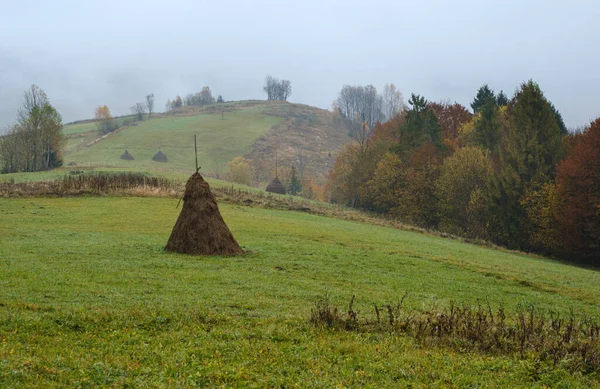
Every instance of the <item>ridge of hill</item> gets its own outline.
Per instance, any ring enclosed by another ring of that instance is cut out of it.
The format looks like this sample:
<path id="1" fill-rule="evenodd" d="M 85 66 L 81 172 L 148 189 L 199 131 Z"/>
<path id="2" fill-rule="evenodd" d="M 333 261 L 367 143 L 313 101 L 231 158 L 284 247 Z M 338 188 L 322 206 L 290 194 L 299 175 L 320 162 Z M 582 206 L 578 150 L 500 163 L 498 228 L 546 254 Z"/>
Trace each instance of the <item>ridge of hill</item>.
<path id="1" fill-rule="evenodd" d="M 262 180 L 267 181 L 275 167 L 275 151 L 281 166 L 290 168 L 293 163 L 300 170 L 309 174 L 319 182 L 325 179 L 339 149 L 350 140 L 345 130 L 334 123 L 331 112 L 310 106 L 278 101 L 265 101 L 251 100 L 218 104 L 201 107 L 183 107 L 171 113 L 154 114 L 151 119 L 124 126 L 107 136 L 101 137 L 95 130 L 95 122 L 85 121 L 64 126 L 67 139 L 65 150 L 65 165 L 86 168 L 113 168 L 155 172 L 189 172 L 195 166 L 193 136 L 197 135 L 199 163 L 207 175 L 220 177 L 227 168 L 227 163 L 236 157 L 243 156 L 253 161 Z M 156 162 L 151 159 L 160 150 L 169 158 L 167 163 Z M 128 161 L 120 158 L 126 149 L 136 160 Z"/>

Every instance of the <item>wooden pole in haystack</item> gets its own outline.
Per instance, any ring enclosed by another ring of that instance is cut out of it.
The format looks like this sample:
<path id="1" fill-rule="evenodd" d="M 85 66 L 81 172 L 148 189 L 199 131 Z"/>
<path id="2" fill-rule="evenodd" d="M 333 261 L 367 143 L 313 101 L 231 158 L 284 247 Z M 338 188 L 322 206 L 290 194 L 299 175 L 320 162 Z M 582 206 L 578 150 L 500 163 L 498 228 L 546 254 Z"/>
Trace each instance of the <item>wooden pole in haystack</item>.
<path id="1" fill-rule="evenodd" d="M 197 147 L 197 141 L 196 134 L 194 134 L 194 138 L 195 154 L 195 158 L 196 174 L 199 171 L 200 167 L 198 165 Z"/>

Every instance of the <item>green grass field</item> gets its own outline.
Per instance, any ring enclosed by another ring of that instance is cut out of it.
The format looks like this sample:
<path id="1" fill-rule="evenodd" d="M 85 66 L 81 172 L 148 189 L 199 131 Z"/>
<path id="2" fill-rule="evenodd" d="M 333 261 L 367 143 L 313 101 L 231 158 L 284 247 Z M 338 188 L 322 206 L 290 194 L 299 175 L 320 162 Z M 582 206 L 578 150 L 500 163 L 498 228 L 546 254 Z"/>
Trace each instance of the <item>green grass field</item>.
<path id="1" fill-rule="evenodd" d="M 260 209 L 221 204 L 221 212 L 241 245 L 252 253 L 240 258 L 190 257 L 162 251 L 179 211 L 176 199 L 121 197 L 0 199 L 0 387 L 324 387 L 430 387 L 485 388 L 600 387 L 597 375 L 572 374 L 561 367 L 512 356 L 497 356 L 421 346 L 411 337 L 382 333 L 359 333 L 314 328 L 308 321 L 314 300 L 327 292 L 342 307 L 356 294 L 356 310 L 372 311 L 372 303 L 394 303 L 408 290 L 407 309 L 424 310 L 448 305 L 451 300 L 474 302 L 479 300 L 513 309 L 520 303 L 533 303 L 539 308 L 599 316 L 600 273 L 540 258 L 484 248 L 421 234 L 293 212 Z"/>
<path id="2" fill-rule="evenodd" d="M 65 164 L 74 163 L 78 166 L 89 167 L 107 167 L 124 168 L 137 171 L 190 171 L 194 166 L 194 147 L 193 136 L 197 135 L 199 164 L 209 171 L 218 166 L 224 171 L 228 162 L 235 157 L 243 155 L 250 151 L 254 140 L 263 135 L 274 125 L 278 124 L 282 118 L 263 114 L 263 107 L 259 105 L 226 112 L 223 121 L 220 113 L 204 113 L 194 116 L 180 116 L 155 118 L 141 122 L 139 125 L 126 127 L 120 131 L 89 147 L 80 147 L 91 140 L 80 134 L 71 135 L 67 144 L 65 156 Z M 152 158 L 159 149 L 169 158 L 167 163 L 153 162 Z M 134 157 L 135 161 L 126 161 L 119 159 L 126 148 Z M 75 130 L 66 128 L 65 132 Z"/>
<path id="3" fill-rule="evenodd" d="M 90 132 L 92 131 L 96 131 L 97 127 L 95 122 L 84 122 L 82 123 L 68 124 L 63 127 L 63 135 L 69 136 L 75 134 Z"/>
<path id="4" fill-rule="evenodd" d="M 97 131 L 97 126 L 95 122 L 82 122 L 78 123 L 67 124 L 63 128 L 63 133 L 68 136 L 75 134 L 84 133 L 93 131 Z M 117 126 L 121 126 L 125 120 L 129 118 L 133 118 L 133 116 L 126 116 L 120 117 L 114 119 L 117 125 Z"/>

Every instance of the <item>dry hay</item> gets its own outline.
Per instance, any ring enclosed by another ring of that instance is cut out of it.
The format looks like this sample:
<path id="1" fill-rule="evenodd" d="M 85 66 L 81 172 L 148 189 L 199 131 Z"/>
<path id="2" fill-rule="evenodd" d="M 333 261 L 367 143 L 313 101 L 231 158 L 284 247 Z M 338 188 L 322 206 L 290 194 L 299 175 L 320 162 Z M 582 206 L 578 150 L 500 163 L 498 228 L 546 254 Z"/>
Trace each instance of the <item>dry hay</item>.
<path id="1" fill-rule="evenodd" d="M 167 156 L 159 150 L 153 157 L 152 160 L 158 162 L 168 162 Z"/>
<path id="2" fill-rule="evenodd" d="M 185 254 L 200 255 L 226 255 L 230 256 L 243 254 L 244 252 L 234 238 L 219 212 L 217 202 L 208 184 L 197 171 L 191 176 L 186 184 L 183 200 L 183 208 L 178 218 L 165 248 L 167 250 Z"/>
<path id="3" fill-rule="evenodd" d="M 270 182 L 266 188 L 267 193 L 268 192 L 282 194 L 286 194 L 286 189 L 285 187 L 277 177 Z"/>
<path id="4" fill-rule="evenodd" d="M 129 150 L 125 150 L 125 151 L 120 157 L 121 159 L 126 160 L 132 160 L 136 159 L 127 151 Z"/>

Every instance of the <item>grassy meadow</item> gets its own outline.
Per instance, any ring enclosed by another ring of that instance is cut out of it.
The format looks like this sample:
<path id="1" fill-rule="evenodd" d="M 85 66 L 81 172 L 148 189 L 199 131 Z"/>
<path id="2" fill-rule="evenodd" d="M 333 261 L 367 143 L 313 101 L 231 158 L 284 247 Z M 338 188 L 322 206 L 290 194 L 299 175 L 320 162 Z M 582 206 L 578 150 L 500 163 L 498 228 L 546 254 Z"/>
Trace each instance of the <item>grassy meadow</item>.
<path id="1" fill-rule="evenodd" d="M 483 302 L 513 310 L 520 304 L 535 304 L 538 309 L 599 316 L 600 273 L 537 257 L 484 248 L 427 235 L 301 213 L 219 204 L 231 231 L 248 254 L 238 258 L 192 257 L 162 251 L 180 210 L 175 208 L 178 199 L 122 197 L 80 197 L 76 198 L 0 199 L 0 387 L 149 387 L 352 387 L 561 388 L 600 387 L 598 375 L 571 373 L 563 366 L 510 355 L 493 355 L 441 347 L 426 347 L 413 338 L 391 333 L 364 333 L 314 327 L 309 321 L 314 301 L 325 293 L 342 308 L 356 295 L 355 310 L 371 314 L 373 304 L 394 304 L 407 292 L 406 309 L 420 311 L 449 306 L 450 301 Z"/>

